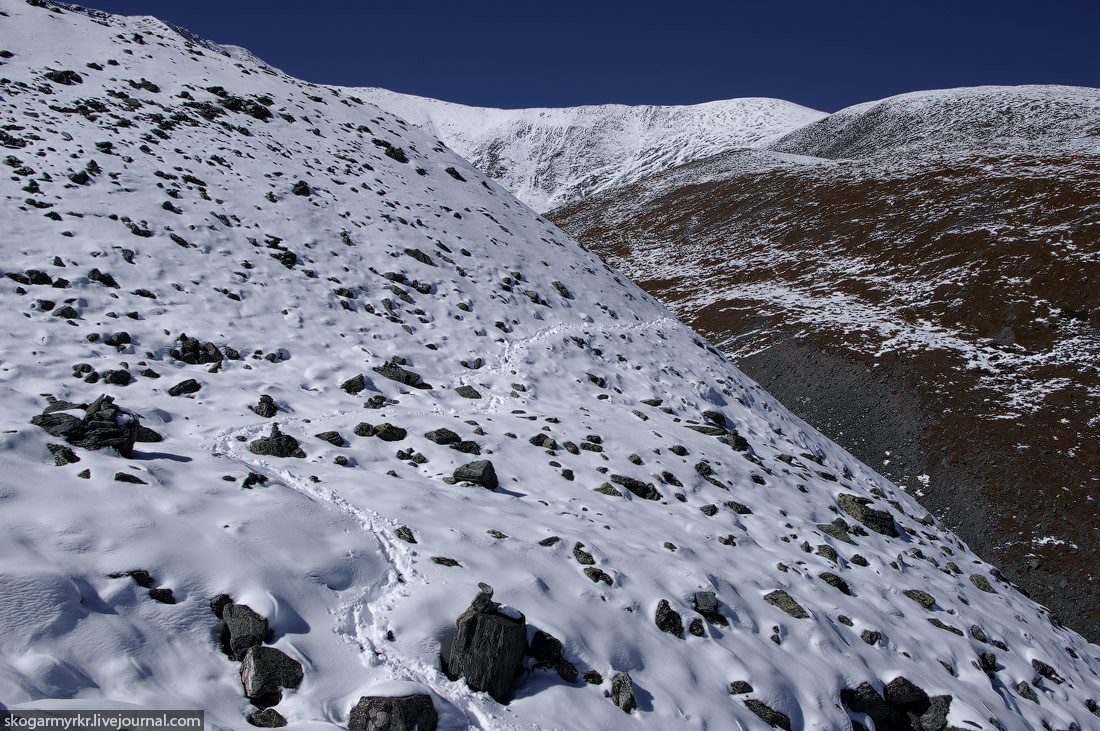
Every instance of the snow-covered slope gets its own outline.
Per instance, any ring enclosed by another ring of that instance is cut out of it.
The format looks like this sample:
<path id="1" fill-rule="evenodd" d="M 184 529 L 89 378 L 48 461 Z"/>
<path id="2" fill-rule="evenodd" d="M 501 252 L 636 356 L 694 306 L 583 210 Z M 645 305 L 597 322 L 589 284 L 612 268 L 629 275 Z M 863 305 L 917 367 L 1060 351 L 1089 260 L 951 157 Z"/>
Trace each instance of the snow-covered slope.
<path id="1" fill-rule="evenodd" d="M 342 728 L 356 699 L 379 684 L 409 680 L 431 689 L 443 729 L 765 728 L 842 729 L 873 724 L 841 689 L 907 679 L 940 698 L 920 728 L 1093 728 L 1099 649 L 1057 625 L 897 488 L 797 419 L 650 298 L 425 133 L 343 92 L 301 82 L 184 38 L 155 20 L 92 16 L 47 5 L 0 0 L 4 53 L 0 89 L 4 159 L 0 368 L 0 697 L 9 708 L 127 703 L 156 708 L 205 708 L 211 728 L 248 728 L 238 665 L 220 652 L 210 598 L 224 591 L 269 619 L 272 645 L 302 665 L 305 680 L 275 707 L 296 728 Z M 442 674 L 439 659 L 480 581 L 564 645 L 564 657 L 592 682 L 528 666 L 507 706 Z M 164 437 L 125 456 L 75 447 L 69 465 L 60 439 L 29 423 L 52 399 L 88 404 L 105 392 Z M 274 425 L 299 441 L 304 457 L 261 456 L 249 448 Z M 495 491 L 452 479 L 456 467 L 490 459 L 501 482 Z M 628 716 L 603 695 L 620 671 L 631 675 L 639 708 Z M 715 591 L 726 625 L 702 621 L 691 600 L 696 591 Z M 390 380 L 375 370 L 396 357 L 424 378 L 420 388 Z M 654 623 L 662 599 L 695 630 L 676 636 Z M 142 569 L 176 601 L 164 604 L 121 573 Z M 444 427 L 466 440 L 459 452 L 424 436 Z M 213 343 L 198 365 L 182 334 Z M 251 410 L 263 395 L 278 409 L 270 419 Z"/>
<path id="2" fill-rule="evenodd" d="M 514 110 L 477 108 L 373 88 L 348 91 L 426 129 L 534 209 L 543 212 L 583 197 L 632 183 L 648 175 L 731 149 L 762 147 L 795 130 L 827 115 L 780 99 L 741 98 L 688 106 L 636 106 L 610 105 Z"/>
<path id="3" fill-rule="evenodd" d="M 834 159 L 868 157 L 881 154 L 943 154 L 958 149 L 1042 153 L 1100 153 L 1100 126 L 1095 122 L 1100 109 L 1100 92 L 1091 88 L 1044 85 L 1010 87 L 993 86 L 914 92 L 849 107 L 790 133 L 769 146 L 774 151 Z"/>

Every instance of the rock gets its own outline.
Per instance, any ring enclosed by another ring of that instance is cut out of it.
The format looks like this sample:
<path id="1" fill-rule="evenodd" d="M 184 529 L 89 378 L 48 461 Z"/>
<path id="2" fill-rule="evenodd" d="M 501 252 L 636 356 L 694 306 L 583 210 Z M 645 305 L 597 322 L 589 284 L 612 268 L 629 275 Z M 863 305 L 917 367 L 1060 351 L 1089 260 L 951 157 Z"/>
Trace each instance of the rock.
<path id="1" fill-rule="evenodd" d="M 131 343 L 131 337 L 125 330 L 120 332 L 116 332 L 105 338 L 103 342 L 107 345 L 115 347 Z"/>
<path id="2" fill-rule="evenodd" d="M 818 575 L 824 582 L 835 588 L 845 595 L 851 595 L 850 588 L 846 581 L 835 574 L 830 572 L 824 572 Z"/>
<path id="3" fill-rule="evenodd" d="M 840 509 L 871 530 L 890 537 L 899 537 L 894 523 L 893 517 L 886 511 L 870 508 L 871 500 L 847 493 L 841 493 L 837 499 Z"/>
<path id="4" fill-rule="evenodd" d="M 80 458 L 67 446 L 60 444 L 48 443 L 47 447 L 53 456 L 54 460 L 55 466 L 62 466 L 79 462 Z"/>
<path id="5" fill-rule="evenodd" d="M 710 623 L 722 626 L 728 626 L 728 621 L 719 611 L 717 598 L 715 592 L 707 591 L 702 591 L 694 593 L 694 609 Z"/>
<path id="6" fill-rule="evenodd" d="M 471 386 L 467 385 L 463 385 L 456 388 L 455 391 L 458 395 L 468 399 L 481 399 L 482 397 L 481 393 Z"/>
<path id="7" fill-rule="evenodd" d="M 149 590 L 149 596 L 156 601 L 166 604 L 175 604 L 176 600 L 172 591 L 170 588 L 153 588 Z"/>
<path id="8" fill-rule="evenodd" d="M 450 445 L 450 448 L 456 451 L 467 454 L 477 455 L 481 454 L 480 446 L 477 442 L 466 440 L 464 440 Z"/>
<path id="9" fill-rule="evenodd" d="M 672 634 L 679 638 L 683 638 L 684 629 L 682 619 L 679 613 L 672 609 L 668 601 L 662 598 L 658 603 L 655 615 L 655 622 L 657 626 L 661 631 Z"/>
<path id="10" fill-rule="evenodd" d="M 749 682 L 742 680 L 730 682 L 729 694 L 734 695 L 753 693 L 753 687 Z"/>
<path id="11" fill-rule="evenodd" d="M 391 442 L 401 441 L 407 437 L 407 430 L 385 422 L 374 427 L 374 436 L 384 441 Z"/>
<path id="12" fill-rule="evenodd" d="M 659 500 L 663 497 L 655 488 L 652 484 L 644 483 L 636 479 L 625 476 L 612 474 L 610 478 L 611 482 L 618 484 L 625 488 L 638 497 L 649 500 Z"/>
<path id="13" fill-rule="evenodd" d="M 198 392 L 202 387 L 201 384 L 194 379 L 187 379 L 169 388 L 167 393 L 171 396 L 177 396 L 194 393 Z"/>
<path id="14" fill-rule="evenodd" d="M 225 608 L 234 603 L 232 599 L 228 594 L 219 594 L 210 600 L 210 606 L 211 610 L 219 619 L 223 619 L 223 616 Z"/>
<path id="15" fill-rule="evenodd" d="M 32 418 L 31 423 L 44 429 L 52 435 L 60 437 L 73 446 L 95 450 L 114 447 L 123 458 L 131 458 L 140 422 L 132 413 L 115 405 L 111 396 L 102 395 L 86 408 L 82 419 L 59 411 L 47 411 Z"/>
<path id="16" fill-rule="evenodd" d="M 573 549 L 573 554 L 578 563 L 591 566 L 595 564 L 595 560 L 592 555 L 592 554 L 584 550 L 584 543 L 577 542 Z"/>
<path id="17" fill-rule="evenodd" d="M 482 589 L 470 607 L 456 620 L 456 629 L 447 662 L 446 671 L 453 678 L 463 677 L 473 691 L 486 691 L 499 702 L 510 694 L 515 677 L 522 667 L 522 661 L 526 647 L 526 624 L 524 616 L 514 610 L 500 612 L 500 605 L 492 601 L 492 587 L 482 584 Z"/>
<path id="18" fill-rule="evenodd" d="M 299 448 L 299 443 L 294 437 L 281 433 L 277 424 L 273 424 L 269 437 L 262 437 L 251 442 L 249 447 L 251 453 L 263 456 L 272 456 L 282 458 L 306 458 L 306 454 Z"/>
<path id="19" fill-rule="evenodd" d="M 347 443 L 343 437 L 336 431 L 327 431 L 316 434 L 316 438 L 320 439 L 333 445 L 339 447 L 344 447 Z"/>
<path id="20" fill-rule="evenodd" d="M 995 593 L 995 591 L 987 577 L 977 574 L 969 576 L 969 579 L 975 587 L 984 592 L 991 593 Z"/>
<path id="21" fill-rule="evenodd" d="M 260 710 L 255 710 L 247 716 L 248 723 L 254 726 L 265 728 L 279 728 L 287 725 L 286 719 L 277 711 L 273 707 Z"/>
<path id="22" fill-rule="evenodd" d="M 779 728 L 785 731 L 791 731 L 791 722 L 788 716 L 771 708 L 759 700 L 753 699 L 747 699 L 743 702 L 747 708 L 759 717 L 766 723 L 773 728 Z"/>
<path id="23" fill-rule="evenodd" d="M 924 609 L 929 610 L 934 606 L 936 602 L 935 598 L 923 590 L 913 589 L 903 590 L 903 594 L 918 604 Z"/>
<path id="24" fill-rule="evenodd" d="M 391 361 L 381 366 L 372 368 L 374 371 L 383 377 L 408 386 L 420 389 L 429 389 L 433 387 L 424 382 L 419 374 L 415 372 L 404 368 Z"/>
<path id="25" fill-rule="evenodd" d="M 424 434 L 426 439 L 440 445 L 448 445 L 457 443 L 461 441 L 460 435 L 446 428 L 440 428 Z"/>
<path id="26" fill-rule="evenodd" d="M 363 374 L 359 374 L 342 383 L 340 388 L 351 395 L 358 394 L 366 388 L 365 377 Z"/>
<path id="27" fill-rule="evenodd" d="M 592 567 L 586 567 L 583 571 L 586 576 L 595 583 L 596 582 L 602 582 L 609 586 L 613 585 L 613 580 L 611 576 L 604 571 L 600 569 Z"/>
<path id="28" fill-rule="evenodd" d="M 425 694 L 414 694 L 405 696 L 362 696 L 356 705 L 352 708 L 348 724 L 349 731 L 435 731 L 438 723 L 438 716 L 430 696 Z"/>
<path id="29" fill-rule="evenodd" d="M 563 647 L 561 642 L 548 633 L 540 630 L 533 635 L 528 654 L 536 660 L 538 667 L 552 667 L 563 681 L 573 683 L 578 678 L 578 670 L 573 664 L 565 659 L 563 655 Z"/>
<path id="30" fill-rule="evenodd" d="M 261 645 L 269 638 L 270 632 L 267 620 L 246 605 L 233 603 L 231 599 L 227 603 L 223 603 L 221 617 L 225 623 L 225 644 L 229 651 L 229 655 L 239 661 L 250 647 Z M 217 599 L 226 596 L 221 594 Z M 213 610 L 214 604 L 212 600 L 211 605 Z"/>
<path id="31" fill-rule="evenodd" d="M 136 434 L 135 441 L 143 443 L 158 443 L 164 440 L 163 435 L 148 427 L 144 426 L 139 426 Z"/>
<path id="32" fill-rule="evenodd" d="M 469 482 L 480 485 L 490 490 L 495 490 L 498 486 L 498 478 L 491 460 L 479 460 L 458 467 L 453 474 L 454 480 Z"/>
<path id="33" fill-rule="evenodd" d="M 610 698 L 615 705 L 628 714 L 637 707 L 632 680 L 628 673 L 619 673 L 612 677 Z"/>
<path id="34" fill-rule="evenodd" d="M 558 446 L 556 441 L 547 433 L 539 433 L 529 439 L 529 443 L 534 446 L 544 448 L 550 450 L 557 450 Z"/>
<path id="35" fill-rule="evenodd" d="M 930 703 L 927 693 L 907 679 L 900 676 L 895 678 L 885 686 L 883 695 L 887 704 L 903 712 L 911 712 L 919 716 L 929 709 Z"/>
<path id="36" fill-rule="evenodd" d="M 883 726 L 892 716 L 891 710 L 882 697 L 869 683 L 864 682 L 855 689 L 843 689 L 840 694 L 841 702 L 853 712 L 866 714 L 875 723 L 876 727 Z"/>
<path id="37" fill-rule="evenodd" d="M 294 183 L 291 191 L 294 195 L 303 196 L 310 196 L 312 193 L 310 186 L 304 180 L 299 180 Z"/>
<path id="38" fill-rule="evenodd" d="M 103 373 L 102 378 L 104 382 L 111 385 L 124 386 L 129 385 L 132 379 L 129 371 L 124 369 L 108 370 Z"/>
<path id="39" fill-rule="evenodd" d="M 918 723 L 921 731 L 944 731 L 947 727 L 947 718 L 950 710 L 950 706 L 953 699 L 951 695 L 939 695 L 931 698 L 928 709 L 920 716 Z"/>
<path id="40" fill-rule="evenodd" d="M 183 333 L 178 337 L 179 348 L 173 349 L 170 353 L 173 358 L 192 365 L 204 364 L 221 362 L 225 356 L 213 343 L 207 342 L 203 343 L 198 340 Z"/>
<path id="41" fill-rule="evenodd" d="M 1019 682 L 1015 687 L 1016 691 L 1021 697 L 1038 704 L 1038 698 L 1030 684 L 1025 680 Z"/>
<path id="42" fill-rule="evenodd" d="M 865 643 L 872 646 L 877 644 L 881 639 L 881 631 L 863 630 L 860 636 Z"/>
<path id="43" fill-rule="evenodd" d="M 763 597 L 765 601 L 782 610 L 792 617 L 798 619 L 806 619 L 810 616 L 806 610 L 799 604 L 786 592 L 782 590 L 776 590 L 771 592 Z"/>
<path id="44" fill-rule="evenodd" d="M 1062 684 L 1066 681 L 1055 671 L 1053 667 L 1046 663 L 1036 659 L 1032 659 L 1031 664 L 1038 675 L 1051 681 L 1056 684 Z"/>
<path id="45" fill-rule="evenodd" d="M 304 676 L 301 664 L 276 648 L 256 645 L 248 648 L 243 657 L 240 673 L 245 696 L 255 705 L 262 707 L 269 707 L 278 703 L 281 698 L 283 688 L 293 689 L 299 686 Z"/>
<path id="46" fill-rule="evenodd" d="M 264 418 L 271 418 L 275 416 L 278 410 L 271 396 L 265 394 L 260 396 L 258 404 L 250 407 L 253 412 Z"/>

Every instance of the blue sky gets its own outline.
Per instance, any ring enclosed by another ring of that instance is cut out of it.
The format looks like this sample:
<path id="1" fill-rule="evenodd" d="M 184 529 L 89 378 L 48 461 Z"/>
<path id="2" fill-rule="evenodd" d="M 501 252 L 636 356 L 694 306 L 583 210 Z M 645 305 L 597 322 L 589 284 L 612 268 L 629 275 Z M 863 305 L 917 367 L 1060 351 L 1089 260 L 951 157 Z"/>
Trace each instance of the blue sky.
<path id="1" fill-rule="evenodd" d="M 988 84 L 1056 83 L 1100 87 L 1100 2 L 1052 1 L 1030 3 L 986 0 L 759 2 L 750 3 L 683 0 L 676 2 L 525 1 L 445 2 L 402 0 L 283 2 L 244 0 L 93 0 L 88 6 L 123 14 L 151 14 L 176 23 L 214 41 L 244 46 L 287 73 L 318 83 L 375 86 L 479 106 L 516 107 L 607 103 L 684 104 L 744 96 L 774 96 L 826 111 L 907 91 Z"/>

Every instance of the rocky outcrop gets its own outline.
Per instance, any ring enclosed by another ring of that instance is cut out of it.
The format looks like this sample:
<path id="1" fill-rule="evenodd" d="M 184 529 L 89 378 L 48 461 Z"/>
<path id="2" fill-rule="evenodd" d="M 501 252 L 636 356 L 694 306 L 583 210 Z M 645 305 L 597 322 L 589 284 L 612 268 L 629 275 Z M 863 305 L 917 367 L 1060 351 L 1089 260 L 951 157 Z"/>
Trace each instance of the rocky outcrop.
<path id="1" fill-rule="evenodd" d="M 93 450 L 113 448 L 124 458 L 131 458 L 140 423 L 136 415 L 115 405 L 112 396 L 102 395 L 85 408 L 82 418 L 65 412 L 80 409 L 79 405 L 57 402 L 48 406 L 43 413 L 32 418 L 31 423 L 44 429 L 53 436 L 61 437 L 71 445 Z M 55 408 L 58 403 L 72 408 Z"/>
<path id="2" fill-rule="evenodd" d="M 522 661 L 526 648 L 526 622 L 522 613 L 508 609 L 502 610 L 502 606 L 492 600 L 493 588 L 485 584 L 480 584 L 481 590 L 470 606 L 456 621 L 456 632 L 452 642 L 445 669 L 451 678 L 464 678 L 471 690 L 487 692 L 500 702 L 510 695 L 515 678 L 522 666 Z"/>

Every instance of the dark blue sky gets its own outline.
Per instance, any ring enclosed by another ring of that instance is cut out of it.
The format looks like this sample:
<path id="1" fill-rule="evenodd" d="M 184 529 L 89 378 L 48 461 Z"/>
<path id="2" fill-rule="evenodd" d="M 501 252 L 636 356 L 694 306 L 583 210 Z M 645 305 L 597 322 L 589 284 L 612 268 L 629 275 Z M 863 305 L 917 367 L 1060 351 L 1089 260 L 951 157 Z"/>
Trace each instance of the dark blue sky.
<path id="1" fill-rule="evenodd" d="M 778 97 L 826 111 L 907 91 L 986 84 L 1056 83 L 1100 87 L 1100 1 L 978 0 L 757 2 L 554 0 L 550 2 L 369 0 L 275 2 L 247 0 L 93 0 L 88 5 L 121 14 L 153 14 L 183 26 L 211 40 L 245 46 L 270 63 L 295 76 L 318 83 L 375 86 L 479 106 L 563 106 L 601 103 L 684 104 L 744 96 Z"/>

